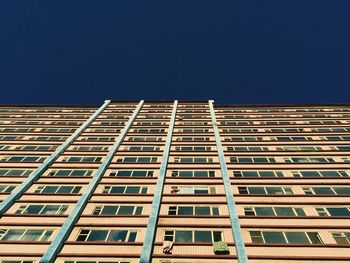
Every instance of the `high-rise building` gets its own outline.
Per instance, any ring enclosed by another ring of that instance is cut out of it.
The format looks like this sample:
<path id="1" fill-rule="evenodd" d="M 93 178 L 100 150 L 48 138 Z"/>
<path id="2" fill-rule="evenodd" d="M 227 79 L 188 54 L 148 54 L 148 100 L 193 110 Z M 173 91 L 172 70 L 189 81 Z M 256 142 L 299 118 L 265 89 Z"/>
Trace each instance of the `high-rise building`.
<path id="1" fill-rule="evenodd" d="M 69 263 L 146 263 L 208 263 L 251 262 L 255 263 L 302 262 L 350 262 L 350 105 L 214 105 L 212 101 L 106 101 L 102 106 L 26 105 L 0 106 L 0 251 L 0 263 L 64 262 Z"/>

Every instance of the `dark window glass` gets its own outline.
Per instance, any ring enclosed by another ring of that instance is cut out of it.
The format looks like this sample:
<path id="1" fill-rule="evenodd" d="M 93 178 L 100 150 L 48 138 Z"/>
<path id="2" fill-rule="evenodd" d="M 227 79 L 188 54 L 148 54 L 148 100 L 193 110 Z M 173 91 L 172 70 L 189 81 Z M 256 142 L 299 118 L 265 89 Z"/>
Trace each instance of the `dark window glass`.
<path id="1" fill-rule="evenodd" d="M 335 188 L 334 189 L 337 194 L 350 194 L 350 188 L 342 187 L 337 187 Z"/>
<path id="2" fill-rule="evenodd" d="M 175 242 L 192 242 L 192 231 L 176 231 L 175 240 Z"/>
<path id="3" fill-rule="evenodd" d="M 327 208 L 328 212 L 333 216 L 350 216 L 350 211 L 346 208 Z"/>
<path id="4" fill-rule="evenodd" d="M 121 206 L 119 209 L 118 214 L 132 214 L 134 209 L 134 206 Z"/>
<path id="5" fill-rule="evenodd" d="M 43 205 L 31 205 L 29 206 L 28 206 L 24 213 L 25 214 L 38 214 L 43 207 Z"/>
<path id="6" fill-rule="evenodd" d="M 105 240 L 108 233 L 108 231 L 106 230 L 92 230 L 91 229 L 90 234 L 87 240 L 88 241 L 103 241 Z"/>
<path id="7" fill-rule="evenodd" d="M 195 207 L 195 214 L 198 215 L 210 215 L 210 207 Z"/>
<path id="8" fill-rule="evenodd" d="M 102 210 L 101 214 L 112 214 L 112 215 L 116 214 L 117 208 L 119 207 L 115 206 L 104 206 Z"/>
<path id="9" fill-rule="evenodd" d="M 195 242 L 212 242 L 212 238 L 211 233 L 210 231 L 194 231 Z"/>
<path id="10" fill-rule="evenodd" d="M 179 207 L 178 210 L 178 215 L 193 215 L 193 207 Z"/>
<path id="11" fill-rule="evenodd" d="M 277 215 L 280 216 L 293 216 L 295 215 L 293 209 L 289 207 L 276 207 L 275 210 Z"/>
<path id="12" fill-rule="evenodd" d="M 329 187 L 315 187 L 317 188 L 313 188 L 314 192 L 317 194 L 333 194 L 333 192 L 331 188 Z"/>
<path id="13" fill-rule="evenodd" d="M 270 207 L 256 207 L 255 210 L 257 215 L 273 216 L 274 216 L 274 213 L 272 208 Z"/>
<path id="14" fill-rule="evenodd" d="M 112 230 L 109 235 L 107 241 L 117 241 L 122 242 L 126 240 L 126 238 L 128 231 L 124 231 Z"/>
<path id="15" fill-rule="evenodd" d="M 288 241 L 288 243 L 295 244 L 308 244 L 310 243 L 305 233 L 301 232 L 286 232 L 286 237 Z"/>
<path id="16" fill-rule="evenodd" d="M 286 243 L 285 239 L 282 233 L 280 232 L 263 232 L 263 235 L 266 243 L 280 243 L 278 244 Z"/>
<path id="17" fill-rule="evenodd" d="M 125 189 L 125 187 L 112 187 L 111 191 L 109 192 L 114 193 L 123 193 Z"/>

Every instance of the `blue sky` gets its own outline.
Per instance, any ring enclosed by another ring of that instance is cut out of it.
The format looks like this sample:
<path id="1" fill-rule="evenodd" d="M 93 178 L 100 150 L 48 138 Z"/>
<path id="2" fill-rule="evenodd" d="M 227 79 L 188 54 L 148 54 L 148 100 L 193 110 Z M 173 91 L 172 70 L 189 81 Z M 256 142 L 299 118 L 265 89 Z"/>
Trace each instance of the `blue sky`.
<path id="1" fill-rule="evenodd" d="M 125 100 L 144 98 L 148 100 L 173 99 L 183 99 L 192 100 L 213 99 L 218 103 L 349 103 L 350 87 L 350 1 L 330 0 L 276 0 L 208 1 L 204 0 L 176 1 L 128 1 L 116 0 L 94 1 L 86 0 L 82 1 L 64 0 L 57 1 L 3 0 L 0 4 L 0 86 L 1 90 L 0 103 L 86 103 L 101 104 L 104 99 Z"/>

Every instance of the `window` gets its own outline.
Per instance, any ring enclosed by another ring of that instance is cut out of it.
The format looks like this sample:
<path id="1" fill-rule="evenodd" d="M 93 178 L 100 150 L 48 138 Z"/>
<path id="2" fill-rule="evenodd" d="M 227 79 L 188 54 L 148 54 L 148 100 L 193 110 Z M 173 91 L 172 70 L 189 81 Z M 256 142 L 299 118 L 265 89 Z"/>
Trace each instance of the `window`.
<path id="1" fill-rule="evenodd" d="M 311 146 L 279 146 L 281 147 L 276 147 L 276 150 L 279 151 L 303 151 L 308 152 L 317 151 L 321 151 L 322 149 L 321 147 Z"/>
<path id="2" fill-rule="evenodd" d="M 349 195 L 350 193 L 350 187 L 310 187 L 304 187 L 302 188 L 305 194 L 310 195 L 318 194 L 321 195 L 325 194 L 330 195 Z"/>
<path id="3" fill-rule="evenodd" d="M 317 232 L 277 232 L 263 231 L 265 232 L 259 231 L 249 231 L 251 237 L 252 243 L 264 243 L 287 244 L 322 244 L 322 241 L 320 237 Z"/>
<path id="4" fill-rule="evenodd" d="M 341 151 L 350 151 L 350 146 L 336 146 L 337 149 Z"/>
<path id="5" fill-rule="evenodd" d="M 260 157 L 252 157 L 254 158 L 248 157 L 230 157 L 230 162 L 233 163 L 270 163 L 275 162 L 275 160 L 274 158 Z"/>
<path id="6" fill-rule="evenodd" d="M 35 136 L 37 137 L 33 137 L 27 138 L 31 140 L 44 141 L 61 141 L 66 140 L 66 135 L 65 137 L 49 136 Z"/>
<path id="7" fill-rule="evenodd" d="M 173 231 L 166 230 L 164 233 L 164 239 L 165 241 L 184 242 L 216 242 L 221 241 L 223 240 L 222 233 L 221 231 L 201 231 L 197 230 L 193 231 L 183 231 L 179 230 Z"/>
<path id="8" fill-rule="evenodd" d="M 43 162 L 46 158 L 47 157 L 33 156 L 3 156 L 0 160 L 0 161 L 7 162 Z"/>
<path id="9" fill-rule="evenodd" d="M 234 178 L 235 177 L 248 177 L 246 178 L 253 177 L 283 177 L 283 172 L 271 171 L 233 171 Z"/>
<path id="10" fill-rule="evenodd" d="M 161 141 L 164 139 L 161 137 L 156 137 L 149 136 L 145 137 L 130 137 L 126 140 L 131 141 Z"/>
<path id="11" fill-rule="evenodd" d="M 223 132 L 228 133 L 243 133 L 258 132 L 258 130 L 257 129 L 243 128 L 245 129 L 241 128 L 243 129 L 234 128 L 236 129 L 230 128 L 232 129 L 223 129 Z"/>
<path id="12" fill-rule="evenodd" d="M 115 137 L 81 137 L 81 139 L 79 140 L 84 141 L 114 141 L 115 139 Z"/>
<path id="13" fill-rule="evenodd" d="M 208 137 L 178 137 L 177 136 L 176 141 L 210 141 L 210 138 Z"/>
<path id="14" fill-rule="evenodd" d="M 125 230 L 86 230 L 82 229 L 76 239 L 76 241 L 98 241 L 117 242 L 135 242 L 137 234 L 137 231 Z"/>
<path id="15" fill-rule="evenodd" d="M 216 191 L 215 187 L 203 186 L 171 186 L 171 193 L 174 194 L 215 194 L 216 192 Z"/>
<path id="16" fill-rule="evenodd" d="M 315 208 L 317 212 L 320 216 L 343 216 L 350 217 L 350 208 L 346 207 L 330 207 L 326 208 Z"/>
<path id="17" fill-rule="evenodd" d="M 198 216 L 205 215 L 209 215 L 207 216 L 214 215 L 219 215 L 219 209 L 218 207 L 208 206 L 170 206 L 168 210 L 168 215 L 200 215 Z"/>
<path id="18" fill-rule="evenodd" d="M 10 169 L 0 169 L 0 176 L 27 176 L 34 170 L 26 170 Z"/>
<path id="19" fill-rule="evenodd" d="M 52 150 L 56 149 L 56 146 L 44 145 L 28 145 L 24 146 L 16 146 L 15 148 L 16 150 L 31 151 L 45 151 Z"/>
<path id="20" fill-rule="evenodd" d="M 84 176 L 91 176 L 91 175 L 93 171 L 91 170 L 71 170 L 61 169 L 59 170 L 53 170 L 49 172 L 48 176 L 59 176 L 64 177 L 71 176 L 75 176 L 79 177 Z"/>
<path id="21" fill-rule="evenodd" d="M 4 260 L 0 262 L 3 263 L 34 263 L 34 261 L 28 260 L 30 261 L 26 260 L 22 261 L 23 260 L 15 260 L 17 261 L 11 260 Z"/>
<path id="22" fill-rule="evenodd" d="M 263 137 L 256 137 L 251 136 L 247 137 L 225 137 L 224 140 L 227 141 L 262 141 L 263 139 Z"/>
<path id="23" fill-rule="evenodd" d="M 11 185 L 0 185 L 0 193 L 8 193 L 12 192 L 13 189 L 15 189 L 15 186 Z"/>
<path id="24" fill-rule="evenodd" d="M 105 186 L 103 190 L 103 193 L 108 193 L 125 194 L 146 194 L 147 192 L 147 187 L 135 186 Z"/>
<path id="25" fill-rule="evenodd" d="M 292 171 L 293 176 L 296 177 L 347 177 L 349 176 L 346 171 L 337 171 L 335 170 L 323 171 L 317 170 L 319 171 Z"/>
<path id="26" fill-rule="evenodd" d="M 45 186 L 38 186 L 34 193 L 47 194 L 75 194 L 79 193 L 82 187 L 80 186 L 61 186 L 47 185 Z"/>
<path id="27" fill-rule="evenodd" d="M 17 211 L 16 210 L 15 214 L 58 214 L 64 214 L 67 210 L 69 206 L 67 205 L 21 205 Z"/>
<path id="28" fill-rule="evenodd" d="M 264 195 L 292 195 L 293 193 L 292 189 L 289 187 L 238 187 L 239 193 L 240 194 Z"/>
<path id="29" fill-rule="evenodd" d="M 100 162 L 102 158 L 103 157 L 96 157 L 88 156 L 84 157 L 80 156 L 73 156 L 69 157 L 63 157 L 62 162 L 84 162 L 89 163 Z"/>
<path id="30" fill-rule="evenodd" d="M 331 158 L 315 157 L 290 157 L 288 158 L 283 158 L 285 162 L 290 163 L 322 163 L 333 162 L 335 161 Z"/>
<path id="31" fill-rule="evenodd" d="M 9 141 L 17 140 L 21 140 L 25 137 L 23 136 L 0 136 L 0 140 Z"/>
<path id="32" fill-rule="evenodd" d="M 139 133 L 161 133 L 165 131 L 165 129 L 134 129 L 133 133 L 134 132 Z"/>
<path id="33" fill-rule="evenodd" d="M 211 151 L 211 147 L 209 146 L 176 146 L 175 149 L 177 151 Z"/>
<path id="34" fill-rule="evenodd" d="M 207 132 L 210 130 L 208 129 L 195 129 L 187 128 L 185 129 L 181 129 L 180 132 L 187 133 L 198 133 Z"/>
<path id="35" fill-rule="evenodd" d="M 95 207 L 92 213 L 94 215 L 140 215 L 142 212 L 143 207 L 139 206 L 134 206 L 118 205 L 120 206 L 112 205 L 105 205 L 103 206 L 95 206 Z"/>
<path id="36" fill-rule="evenodd" d="M 229 151 L 254 151 L 252 152 L 257 151 L 267 151 L 269 150 L 268 147 L 252 146 L 239 146 L 231 147 L 233 146 L 228 146 L 227 149 Z"/>
<path id="37" fill-rule="evenodd" d="M 174 160 L 175 163 L 211 163 L 213 162 L 213 158 L 209 157 L 175 157 Z"/>
<path id="38" fill-rule="evenodd" d="M 87 151 L 85 152 L 94 151 L 106 151 L 110 148 L 107 146 L 76 146 L 71 148 L 73 149 L 71 150 L 76 151 Z"/>
<path id="39" fill-rule="evenodd" d="M 121 163 L 153 163 L 157 162 L 157 157 L 121 157 L 123 158 L 118 158 L 116 162 Z"/>
<path id="40" fill-rule="evenodd" d="M 68 260 L 70 261 L 64 261 L 64 263 L 129 263 L 131 262 L 123 261 L 109 261 L 111 260 L 105 261 L 107 260 L 101 261 L 85 261 L 87 260 L 81 261 L 74 261 Z"/>
<path id="41" fill-rule="evenodd" d="M 292 137 L 286 136 L 279 136 L 275 137 L 272 137 L 271 140 L 274 141 L 303 141 L 312 140 L 312 138 L 311 137 L 295 136 L 290 136 Z"/>
<path id="42" fill-rule="evenodd" d="M 244 210 L 245 215 L 250 216 L 305 216 L 305 212 L 302 208 L 282 207 L 245 207 Z"/>
<path id="43" fill-rule="evenodd" d="M 117 171 L 111 171 L 109 174 L 109 176 L 126 177 L 153 177 L 154 173 L 154 171 L 140 170 L 119 170 Z"/>
<path id="44" fill-rule="evenodd" d="M 171 174 L 172 177 L 215 177 L 215 171 L 197 170 L 181 170 L 179 171 L 172 171 Z"/>
<path id="45" fill-rule="evenodd" d="M 335 240 L 337 244 L 350 244 L 350 233 L 346 232 L 336 232 L 332 233 L 332 235 Z"/>
<path id="46" fill-rule="evenodd" d="M 47 241 L 51 236 L 53 232 L 52 230 L 34 229 L 0 229 L 0 240 L 22 241 Z"/>
<path id="47" fill-rule="evenodd" d="M 124 147 L 124 150 L 127 151 L 159 151 L 160 149 L 160 147 L 158 146 L 128 146 Z"/>

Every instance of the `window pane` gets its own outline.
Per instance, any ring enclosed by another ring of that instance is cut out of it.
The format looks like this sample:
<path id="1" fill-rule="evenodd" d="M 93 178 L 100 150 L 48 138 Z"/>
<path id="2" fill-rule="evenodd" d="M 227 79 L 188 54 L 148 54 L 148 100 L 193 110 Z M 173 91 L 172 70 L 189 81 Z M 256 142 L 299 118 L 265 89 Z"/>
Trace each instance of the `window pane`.
<path id="1" fill-rule="evenodd" d="M 192 231 L 176 231 L 175 236 L 175 242 L 192 242 Z"/>
<path id="2" fill-rule="evenodd" d="M 277 215 L 280 216 L 293 216 L 295 215 L 293 209 L 289 207 L 276 207 L 275 210 Z"/>
<path id="3" fill-rule="evenodd" d="M 43 189 L 42 193 L 52 193 L 56 192 L 57 188 L 56 186 L 47 186 Z"/>
<path id="4" fill-rule="evenodd" d="M 125 187 L 112 187 L 111 191 L 109 192 L 112 193 L 124 193 Z"/>
<path id="5" fill-rule="evenodd" d="M 318 188 L 313 188 L 315 193 L 318 194 L 333 194 L 333 192 L 330 187 L 316 187 Z"/>
<path id="6" fill-rule="evenodd" d="M 265 194 L 265 189 L 262 187 L 249 187 L 249 193 L 252 194 Z"/>
<path id="7" fill-rule="evenodd" d="M 193 215 L 193 207 L 178 207 L 178 215 Z"/>
<path id="8" fill-rule="evenodd" d="M 266 243 L 286 243 L 286 241 L 282 233 L 280 232 L 263 232 L 263 235 Z"/>
<path id="9" fill-rule="evenodd" d="M 317 232 L 308 232 L 307 235 L 308 235 L 310 240 L 311 240 L 311 243 L 316 244 L 322 244 L 322 241 Z"/>
<path id="10" fill-rule="evenodd" d="M 140 187 L 132 186 L 128 186 L 125 192 L 126 193 L 139 193 Z"/>
<path id="11" fill-rule="evenodd" d="M 193 241 L 198 242 L 212 242 L 212 238 L 211 233 L 210 231 L 194 231 L 195 240 Z"/>
<path id="12" fill-rule="evenodd" d="M 301 232 L 286 232 L 286 237 L 288 241 L 288 243 L 295 244 L 308 244 L 310 243 L 305 233 Z"/>
<path id="13" fill-rule="evenodd" d="M 127 215 L 133 214 L 134 206 L 121 206 L 119 209 L 118 214 L 122 214 Z"/>
<path id="14" fill-rule="evenodd" d="M 43 232 L 42 230 L 27 230 L 23 237 L 22 236 L 21 240 L 36 241 L 39 240 L 39 239 Z"/>
<path id="15" fill-rule="evenodd" d="M 47 205 L 42 211 L 41 213 L 44 214 L 54 214 L 59 210 L 60 206 L 58 205 Z"/>
<path id="16" fill-rule="evenodd" d="M 268 194 L 283 194 L 283 191 L 281 187 L 267 187 L 266 190 Z"/>
<path id="17" fill-rule="evenodd" d="M 108 214 L 112 215 L 116 214 L 116 212 L 118 208 L 118 206 L 104 206 L 102 210 L 101 214 Z"/>
<path id="18" fill-rule="evenodd" d="M 112 230 L 109 235 L 107 241 L 118 241 L 122 242 L 126 240 L 126 238 L 128 231 L 124 231 Z"/>
<path id="19" fill-rule="evenodd" d="M 57 193 L 69 193 L 73 190 L 73 186 L 62 186 L 58 189 Z"/>
<path id="20" fill-rule="evenodd" d="M 328 212 L 333 216 L 350 216 L 350 211 L 346 208 L 327 208 Z"/>
<path id="21" fill-rule="evenodd" d="M 335 192 L 338 194 L 350 194 L 350 188 L 342 187 L 336 187 L 338 188 L 334 188 Z"/>
<path id="22" fill-rule="evenodd" d="M 38 214 L 43 207 L 43 205 L 32 205 L 28 206 L 26 210 L 25 209 L 24 214 Z"/>
<path id="23" fill-rule="evenodd" d="M 257 215 L 262 215 L 273 216 L 275 215 L 272 208 L 270 207 L 256 207 L 255 210 Z"/>
<path id="24" fill-rule="evenodd" d="M 137 232 L 130 232 L 128 240 L 128 242 L 135 242 L 137 234 Z"/>
<path id="25" fill-rule="evenodd" d="M 106 230 L 91 230 L 90 234 L 87 240 L 88 241 L 103 241 L 105 240 L 108 233 L 108 231 Z"/>
<path id="26" fill-rule="evenodd" d="M 210 207 L 195 207 L 195 214 L 198 215 L 210 215 Z"/>
<path id="27" fill-rule="evenodd" d="M 24 232 L 24 230 L 9 230 L 1 240 L 19 240 L 22 235 Z"/>

